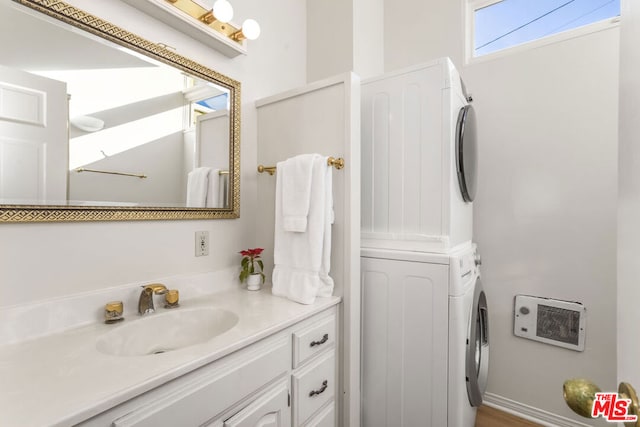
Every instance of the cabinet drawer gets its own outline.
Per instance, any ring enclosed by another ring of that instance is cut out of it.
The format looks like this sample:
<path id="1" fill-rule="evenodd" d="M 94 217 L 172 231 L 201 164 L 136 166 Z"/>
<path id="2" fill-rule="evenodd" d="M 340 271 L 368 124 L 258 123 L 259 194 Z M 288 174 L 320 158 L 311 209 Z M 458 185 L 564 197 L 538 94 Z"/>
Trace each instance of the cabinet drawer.
<path id="1" fill-rule="evenodd" d="M 196 426 L 197 427 L 256 390 L 264 386 L 276 378 L 287 373 L 291 349 L 290 340 L 284 337 L 274 340 L 268 340 L 236 355 L 230 356 L 221 363 L 214 363 L 207 372 L 203 372 L 192 380 L 184 383 L 178 388 L 158 396 L 151 402 L 140 407 L 113 421 L 112 427 Z"/>
<path id="2" fill-rule="evenodd" d="M 318 323 L 298 331 L 294 332 L 293 337 L 294 348 L 293 367 L 296 368 L 302 364 L 314 355 L 327 348 L 331 347 L 335 341 L 335 314 L 319 321 Z"/>
<path id="3" fill-rule="evenodd" d="M 309 421 L 303 427 L 335 427 L 335 402 L 333 399 L 331 402 Z"/>
<path id="4" fill-rule="evenodd" d="M 293 374 L 294 408 L 294 425 L 299 425 L 303 423 L 329 401 L 333 400 L 335 393 L 335 353 L 333 350 L 321 356 Z"/>

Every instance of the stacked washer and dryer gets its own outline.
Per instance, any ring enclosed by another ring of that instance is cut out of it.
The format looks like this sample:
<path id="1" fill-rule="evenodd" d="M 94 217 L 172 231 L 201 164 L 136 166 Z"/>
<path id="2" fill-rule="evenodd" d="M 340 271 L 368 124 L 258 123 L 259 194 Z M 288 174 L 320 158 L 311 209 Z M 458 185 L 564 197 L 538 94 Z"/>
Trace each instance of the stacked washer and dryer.
<path id="1" fill-rule="evenodd" d="M 447 57 L 362 82 L 362 238 L 361 259 L 362 281 L 362 416 L 364 427 L 402 426 L 409 427 L 474 427 L 476 408 L 482 403 L 488 371 L 488 315 L 486 298 L 480 282 L 480 258 L 472 238 L 472 204 L 476 189 L 476 142 L 475 115 L 458 72 Z"/>

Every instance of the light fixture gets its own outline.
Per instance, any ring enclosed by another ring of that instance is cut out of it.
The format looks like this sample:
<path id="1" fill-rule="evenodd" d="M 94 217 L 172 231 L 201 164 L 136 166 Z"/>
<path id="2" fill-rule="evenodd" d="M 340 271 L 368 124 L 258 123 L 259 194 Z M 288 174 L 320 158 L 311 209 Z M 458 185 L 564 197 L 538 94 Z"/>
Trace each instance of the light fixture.
<path id="1" fill-rule="evenodd" d="M 261 30 L 258 22 L 253 19 L 246 19 L 242 25 L 241 29 L 228 37 L 236 41 L 241 41 L 245 39 L 254 40 L 258 38 Z"/>
<path id="2" fill-rule="evenodd" d="M 216 0 L 216 2 L 214 3 L 212 11 L 219 21 L 225 23 L 229 22 L 233 17 L 233 8 L 231 4 L 226 0 Z"/>
<path id="3" fill-rule="evenodd" d="M 233 8 L 228 0 L 216 0 L 214 4 L 212 9 L 200 17 L 200 20 L 207 24 L 211 24 L 212 22 L 217 21 L 221 23 L 228 23 L 233 17 Z"/>
<path id="4" fill-rule="evenodd" d="M 230 40 L 242 45 L 244 39 L 253 40 L 258 38 L 260 34 L 260 25 L 253 19 L 246 19 L 240 29 L 230 23 L 234 13 L 231 3 L 227 0 L 216 0 L 211 8 L 210 4 L 201 0 L 166 0 L 167 3 L 172 5 L 196 20 L 221 34 Z"/>
<path id="5" fill-rule="evenodd" d="M 75 116 L 69 119 L 70 124 L 79 129 L 86 132 L 95 132 L 99 131 L 103 129 L 105 124 L 104 121 L 98 118 L 90 116 L 80 115 L 82 116 Z"/>

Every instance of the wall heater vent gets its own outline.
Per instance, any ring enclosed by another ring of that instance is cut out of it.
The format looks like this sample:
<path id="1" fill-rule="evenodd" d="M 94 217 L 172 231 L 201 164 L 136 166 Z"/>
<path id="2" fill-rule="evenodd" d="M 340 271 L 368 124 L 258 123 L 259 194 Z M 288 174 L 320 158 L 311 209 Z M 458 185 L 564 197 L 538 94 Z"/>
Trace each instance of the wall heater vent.
<path id="1" fill-rule="evenodd" d="M 514 335 L 577 351 L 584 351 L 586 320 L 586 308 L 580 303 L 523 295 L 516 295 L 514 310 Z"/>

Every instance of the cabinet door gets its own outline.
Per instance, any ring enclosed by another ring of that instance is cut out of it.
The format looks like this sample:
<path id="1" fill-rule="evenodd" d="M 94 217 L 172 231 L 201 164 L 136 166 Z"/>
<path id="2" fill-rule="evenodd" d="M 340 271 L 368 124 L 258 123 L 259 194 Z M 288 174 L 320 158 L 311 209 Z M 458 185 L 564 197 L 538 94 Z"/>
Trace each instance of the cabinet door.
<path id="1" fill-rule="evenodd" d="M 446 265 L 363 257 L 361 261 L 362 275 L 362 425 L 369 427 L 381 427 L 397 425 L 410 426 L 447 426 L 448 342 L 448 281 L 449 269 Z"/>
<path id="2" fill-rule="evenodd" d="M 304 427 L 335 427 L 336 425 L 335 420 L 336 416 L 335 411 L 335 402 L 331 400 L 330 404 L 323 409 L 307 423 L 306 423 Z"/>
<path id="3" fill-rule="evenodd" d="M 287 427 L 291 426 L 291 421 L 289 403 L 289 390 L 285 381 L 277 385 L 273 388 L 265 392 L 260 397 L 238 413 L 224 422 L 224 427 Z"/>

